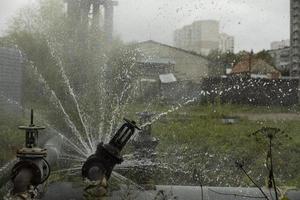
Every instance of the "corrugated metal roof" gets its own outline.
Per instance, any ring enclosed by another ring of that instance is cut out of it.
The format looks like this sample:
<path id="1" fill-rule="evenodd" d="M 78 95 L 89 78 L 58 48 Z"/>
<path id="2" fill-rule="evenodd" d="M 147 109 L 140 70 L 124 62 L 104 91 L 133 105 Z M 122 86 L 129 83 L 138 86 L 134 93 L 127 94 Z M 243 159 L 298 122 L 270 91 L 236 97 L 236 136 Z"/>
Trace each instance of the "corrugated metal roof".
<path id="1" fill-rule="evenodd" d="M 16 112 L 19 110 L 16 105 L 9 102 L 16 102 L 20 103 L 22 96 L 22 82 L 24 63 L 23 58 L 19 50 L 15 48 L 8 48 L 0 47 L 0 107 L 4 107 L 7 111 Z"/>
<path id="2" fill-rule="evenodd" d="M 206 60 L 207 60 L 206 56 L 201 55 L 193 51 L 186 50 L 181 48 L 176 47 L 161 43 L 151 40 L 146 40 L 148 41 L 141 42 L 137 44 L 142 44 L 149 43 L 156 44 L 158 45 L 167 47 L 173 49 L 183 52 L 196 56 L 200 57 Z"/>
<path id="3" fill-rule="evenodd" d="M 22 62 L 22 58 L 21 54 L 19 50 L 15 48 L 8 48 L 0 47 L 0 58 L 1 63 L 5 62 L 16 63 L 14 62 L 20 63 Z"/>
<path id="4" fill-rule="evenodd" d="M 177 80 L 173 73 L 168 73 L 170 74 L 163 74 L 159 75 L 159 80 L 160 78 L 161 83 L 169 83 L 176 82 Z"/>

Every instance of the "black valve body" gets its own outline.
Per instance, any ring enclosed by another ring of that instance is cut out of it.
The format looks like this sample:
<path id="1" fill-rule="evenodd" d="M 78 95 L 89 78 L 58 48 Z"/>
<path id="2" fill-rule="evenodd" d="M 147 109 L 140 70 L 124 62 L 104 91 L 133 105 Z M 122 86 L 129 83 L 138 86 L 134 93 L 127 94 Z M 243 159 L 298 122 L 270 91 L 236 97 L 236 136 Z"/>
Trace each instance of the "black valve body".
<path id="1" fill-rule="evenodd" d="M 126 123 L 124 123 L 107 145 L 102 143 L 98 144 L 95 154 L 91 155 L 84 164 L 82 168 L 82 176 L 90 180 L 94 181 L 99 180 L 104 177 L 108 180 L 110 177 L 114 167 L 117 164 L 121 164 L 123 160 L 122 156 L 119 154 L 124 147 L 130 138 L 134 133 L 135 129 L 139 129 L 135 124 L 135 122 L 131 121 L 125 119 Z"/>
<path id="2" fill-rule="evenodd" d="M 103 143 L 100 143 L 97 147 L 96 153 L 90 156 L 85 163 L 82 168 L 82 173 L 83 177 L 86 177 L 91 180 L 97 180 L 103 176 L 104 175 L 108 180 L 110 177 L 113 169 L 116 164 L 120 164 L 123 160 L 121 156 L 119 156 L 119 151 L 115 148 L 109 144 L 103 145 Z M 98 171 L 96 169 L 97 167 Z"/>

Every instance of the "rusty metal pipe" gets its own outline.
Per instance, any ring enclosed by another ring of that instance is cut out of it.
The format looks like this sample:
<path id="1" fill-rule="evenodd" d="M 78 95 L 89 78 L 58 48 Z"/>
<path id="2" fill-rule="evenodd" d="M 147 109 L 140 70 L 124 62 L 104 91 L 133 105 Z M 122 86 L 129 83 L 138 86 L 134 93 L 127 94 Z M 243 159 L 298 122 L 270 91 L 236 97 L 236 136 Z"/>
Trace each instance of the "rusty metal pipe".
<path id="1" fill-rule="evenodd" d="M 23 148 L 17 150 L 17 154 L 18 162 L 13 166 L 11 174 L 11 179 L 13 183 L 13 188 L 12 193 L 16 194 L 24 192 L 29 189 L 30 186 L 37 186 L 45 182 L 48 178 L 50 174 L 50 166 L 46 159 L 47 155 L 47 150 L 38 146 L 38 139 L 39 131 L 46 128 L 37 126 L 33 122 L 33 110 L 31 110 L 30 122 L 29 126 L 21 126 L 18 128 L 25 131 L 25 144 Z"/>

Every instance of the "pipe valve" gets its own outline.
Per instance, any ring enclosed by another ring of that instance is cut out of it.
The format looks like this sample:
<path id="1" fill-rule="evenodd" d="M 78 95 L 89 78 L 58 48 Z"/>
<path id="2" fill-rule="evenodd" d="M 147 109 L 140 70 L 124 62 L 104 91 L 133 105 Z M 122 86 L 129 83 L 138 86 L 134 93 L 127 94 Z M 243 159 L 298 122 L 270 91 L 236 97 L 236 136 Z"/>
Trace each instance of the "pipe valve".
<path id="1" fill-rule="evenodd" d="M 134 133 L 136 129 L 141 130 L 137 126 L 135 122 L 125 119 L 124 118 L 125 122 L 120 128 L 109 142 L 110 143 L 104 144 L 102 143 L 98 144 L 95 154 L 91 155 L 84 164 L 82 168 L 82 176 L 90 180 L 94 181 L 101 180 L 105 177 L 107 181 L 110 178 L 112 171 L 115 165 L 122 163 L 123 159 L 120 153 L 126 144 Z"/>
<path id="2" fill-rule="evenodd" d="M 12 169 L 11 176 L 12 181 L 14 186 L 13 193 L 20 193 L 24 192 L 29 189 L 30 185 L 36 186 L 41 184 L 46 181 L 50 174 L 50 167 L 48 163 L 45 159 L 47 155 L 47 150 L 38 146 L 38 140 L 39 130 L 45 129 L 45 127 L 36 126 L 33 122 L 33 110 L 31 110 L 31 120 L 29 126 L 21 126 L 18 128 L 25 131 L 25 147 L 17 150 L 17 157 L 19 160 Z"/>

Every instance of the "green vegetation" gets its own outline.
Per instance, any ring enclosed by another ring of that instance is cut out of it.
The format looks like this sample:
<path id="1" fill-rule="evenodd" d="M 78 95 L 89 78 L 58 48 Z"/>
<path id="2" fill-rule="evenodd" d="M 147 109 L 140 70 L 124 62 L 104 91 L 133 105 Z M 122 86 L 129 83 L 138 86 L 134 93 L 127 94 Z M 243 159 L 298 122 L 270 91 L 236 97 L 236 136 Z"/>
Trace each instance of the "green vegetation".
<path id="1" fill-rule="evenodd" d="M 5 163 L 15 157 L 16 150 L 22 146 L 24 141 L 24 135 L 22 131 L 18 130 L 18 126 L 24 124 L 24 121 L 21 116 L 16 117 L 15 115 L 12 115 L 4 110 L 1 109 L 0 112 L 1 113 L 0 118 L 0 139 L 1 137 L 0 144 L 1 148 L 0 155 L 0 166 L 4 165 Z"/>
<path id="2" fill-rule="evenodd" d="M 194 183 L 192 175 L 196 172 L 200 178 L 201 183 L 205 185 L 235 186 L 251 184 L 247 178 L 233 165 L 236 160 L 244 160 L 246 168 L 255 179 L 262 185 L 266 185 L 267 181 L 267 175 L 264 163 L 266 156 L 266 150 L 267 146 L 262 142 L 258 141 L 253 137 L 248 137 L 255 131 L 265 126 L 280 128 L 293 139 L 283 138 L 278 138 L 274 149 L 275 169 L 276 180 L 280 186 L 300 186 L 300 172 L 298 167 L 300 163 L 299 151 L 300 147 L 300 126 L 299 119 L 293 120 L 280 120 L 276 121 L 267 119 L 263 120 L 248 120 L 247 115 L 270 113 L 277 114 L 284 112 L 293 114 L 298 111 L 297 107 L 292 109 L 286 108 L 255 107 L 238 105 L 224 104 L 194 104 L 180 108 L 176 111 L 164 116 L 158 121 L 153 124 L 153 132 L 160 140 L 157 150 L 158 152 L 158 159 L 172 169 L 176 168 L 188 174 L 184 181 L 178 182 L 178 180 L 173 182 L 175 184 L 189 184 Z M 16 120 L 9 116 L 1 119 L 5 123 L 1 126 L 5 135 L 0 137 L 5 138 L 1 144 L 5 147 L 0 155 L 2 161 L 12 158 L 16 149 L 23 141 L 23 135 L 18 132 L 16 125 L 27 123 L 22 120 Z M 152 104 L 148 106 L 140 104 L 129 105 L 125 112 L 128 117 L 132 118 L 136 118 L 135 112 L 147 110 L 159 113 L 169 110 L 173 106 L 167 106 L 159 104 Z M 241 118 L 234 124 L 224 124 L 221 119 L 225 116 L 237 116 L 243 114 Z M 154 183 L 170 183 L 169 178 L 175 174 L 163 177 L 158 173 Z M 8 152 L 6 146 L 11 149 Z"/>
<path id="3" fill-rule="evenodd" d="M 123 116 L 136 118 L 135 112 L 146 111 L 164 112 L 177 105 L 167 106 L 153 101 L 148 105 L 136 103 L 134 93 L 136 89 L 132 85 L 136 72 L 133 64 L 138 52 L 124 46 L 120 41 L 116 41 L 112 48 L 108 51 L 98 48 L 97 33 L 89 32 L 87 40 L 92 45 L 85 49 L 79 48 L 78 37 L 68 38 L 71 26 L 65 18 L 61 9 L 63 1 L 55 0 L 42 0 L 40 8 L 35 8 L 23 10 L 11 27 L 6 38 L 1 41 L 2 44 L 18 45 L 28 59 L 26 70 L 24 89 L 24 108 L 34 108 L 41 115 L 37 118 L 43 122 L 48 122 L 54 127 L 66 133 L 71 133 L 63 119 L 64 115 L 52 93 L 52 89 L 71 119 L 78 128 L 80 132 L 84 132 L 75 105 L 63 74 L 63 70 L 75 92 L 80 108 L 86 113 L 85 120 L 98 131 L 100 122 L 107 122 L 112 121 L 115 126 Z M 278 127 L 286 132 L 292 139 L 278 138 L 275 150 L 275 175 L 278 181 L 279 185 L 300 186 L 300 122 L 295 120 L 250 120 L 246 117 L 252 114 L 279 113 L 295 113 L 299 112 L 299 107 L 256 107 L 244 105 L 217 104 L 197 104 L 185 106 L 153 123 L 153 133 L 161 140 L 158 149 L 160 161 L 167 164 L 171 169 L 176 168 L 186 173 L 190 180 L 197 173 L 199 182 L 205 185 L 233 185 L 246 185 L 250 183 L 234 165 L 235 160 L 245 160 L 245 166 L 251 175 L 263 186 L 266 182 L 266 171 L 264 165 L 266 147 L 264 143 L 248 135 L 264 126 Z M 0 116 L 0 134 L 1 140 L 0 165 L 9 160 L 14 156 L 16 150 L 23 142 L 24 135 L 17 130 L 17 125 L 28 123 L 21 117 L 9 116 L 3 112 Z M 218 61 L 218 66 L 232 65 L 238 62 L 243 53 L 236 55 L 231 54 L 219 56 L 217 52 L 210 55 Z M 230 125 L 221 123 L 224 116 L 242 116 L 238 122 Z M 263 52 L 256 55 L 261 58 L 270 58 Z M 106 63 L 111 68 L 111 73 L 105 73 Z M 157 175 L 158 183 L 163 184 L 163 178 Z M 182 179 L 177 184 L 191 183 Z M 105 127 L 103 131 L 108 133 L 109 127 Z M 126 90 L 126 95 L 119 94 Z M 60 177 L 53 176 L 53 180 Z M 46 80 L 42 81 L 40 75 Z M 124 70 L 129 72 L 124 74 Z M 34 73 L 36 68 L 38 72 Z"/>
<path id="4" fill-rule="evenodd" d="M 84 115 L 83 120 L 96 129 L 99 129 L 99 122 L 110 121 L 112 114 L 116 114 L 115 108 L 119 106 L 118 113 L 122 113 L 121 105 L 132 100 L 134 88 L 128 86 L 136 80 L 132 77 L 136 73 L 134 64 L 137 52 L 131 48 L 123 45 L 122 41 L 115 39 L 108 49 L 104 44 L 102 30 L 84 30 L 80 23 L 72 21 L 64 14 L 64 2 L 61 0 L 40 0 L 37 6 L 23 8 L 15 17 L 9 27 L 6 37 L 0 39 L 0 45 L 5 46 L 17 46 L 22 52 L 27 60 L 25 70 L 22 105 L 25 108 L 33 108 L 42 115 L 44 121 L 48 122 L 53 126 L 65 132 L 70 132 L 70 130 L 63 120 L 64 114 L 59 104 L 61 104 L 66 112 L 77 127 L 80 132 L 85 132 L 78 114 L 77 105 Z M 82 34 L 74 34 L 75 30 L 82 30 Z M 121 118 L 118 116 L 113 121 L 114 124 Z M 105 124 L 103 129 L 107 131 L 109 125 Z M 126 91 L 126 95 L 120 95 L 121 91 Z M 71 96 L 74 92 L 74 98 Z"/>
<path id="5" fill-rule="evenodd" d="M 212 50 L 207 57 L 209 59 L 210 63 L 210 74 L 213 76 L 225 75 L 226 68 L 232 68 L 241 61 L 247 59 L 249 59 L 249 56 L 252 56 L 252 59 L 260 59 L 272 66 L 274 66 L 274 61 L 270 54 L 265 50 L 263 50 L 254 54 L 253 52 L 241 51 L 237 53 L 227 52 L 224 53 L 219 50 Z"/>
<path id="6" fill-rule="evenodd" d="M 223 124 L 221 120 L 224 115 L 236 116 L 237 113 L 243 113 L 244 115 L 251 114 L 256 110 L 261 109 L 261 114 L 265 110 L 269 110 L 269 108 L 251 108 L 245 105 L 245 109 L 239 109 L 243 106 L 225 105 L 194 105 L 189 106 L 167 116 L 160 121 L 154 124 L 153 131 L 160 140 L 158 149 L 161 160 L 190 173 L 196 169 L 202 178 L 202 184 L 207 185 L 230 185 L 235 186 L 248 184 L 249 182 L 238 170 L 234 165 L 235 160 L 244 160 L 247 170 L 251 171 L 250 175 L 256 179 L 262 185 L 266 185 L 267 174 L 264 164 L 267 148 L 266 144 L 258 141 L 254 137 L 250 137 L 250 134 L 263 127 L 277 127 L 284 131 L 291 139 L 280 137 L 276 139 L 275 154 L 275 175 L 278 179 L 279 185 L 300 186 L 300 169 L 296 166 L 300 166 L 299 148 L 300 146 L 300 125 L 299 121 L 287 121 L 283 120 L 279 121 L 268 120 L 250 121 L 246 117 L 242 118 L 235 124 Z"/>

